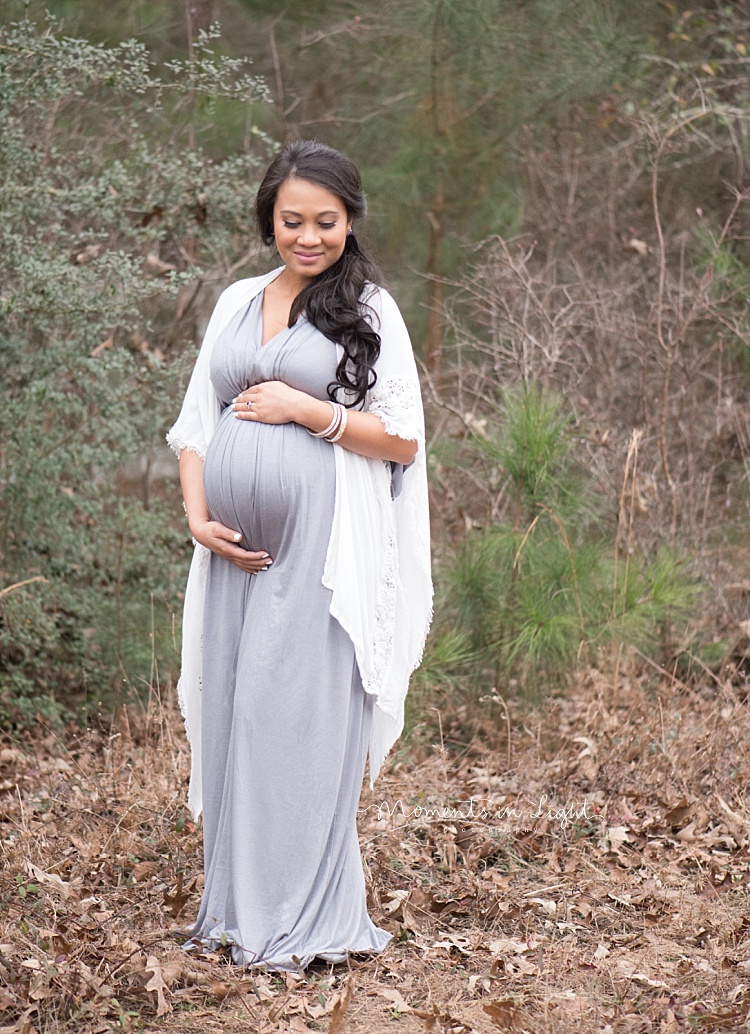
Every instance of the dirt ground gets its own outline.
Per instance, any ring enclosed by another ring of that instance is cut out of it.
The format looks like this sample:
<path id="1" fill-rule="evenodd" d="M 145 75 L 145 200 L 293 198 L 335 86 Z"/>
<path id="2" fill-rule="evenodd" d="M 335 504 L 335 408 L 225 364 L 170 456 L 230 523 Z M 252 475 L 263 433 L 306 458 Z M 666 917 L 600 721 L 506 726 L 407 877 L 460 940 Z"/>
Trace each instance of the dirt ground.
<path id="1" fill-rule="evenodd" d="M 201 841 L 185 807 L 186 747 L 174 701 L 121 713 L 111 731 L 4 744 L 0 753 L 0 1034 L 125 1031 L 196 1032 L 454 1032 L 710 1032 L 750 1030 L 750 814 L 746 798 L 750 777 L 750 705 L 743 688 L 707 676 L 703 685 L 689 687 L 663 673 L 622 679 L 616 687 L 594 670 L 565 694 L 531 709 L 498 700 L 492 712 L 433 699 L 428 724 L 418 725 L 396 750 L 374 789 L 363 789 L 359 825 L 372 917 L 395 935 L 384 954 L 288 977 L 238 971 L 221 955 L 194 958 L 183 952 L 171 930 L 188 923 L 198 904 L 201 882 Z"/>

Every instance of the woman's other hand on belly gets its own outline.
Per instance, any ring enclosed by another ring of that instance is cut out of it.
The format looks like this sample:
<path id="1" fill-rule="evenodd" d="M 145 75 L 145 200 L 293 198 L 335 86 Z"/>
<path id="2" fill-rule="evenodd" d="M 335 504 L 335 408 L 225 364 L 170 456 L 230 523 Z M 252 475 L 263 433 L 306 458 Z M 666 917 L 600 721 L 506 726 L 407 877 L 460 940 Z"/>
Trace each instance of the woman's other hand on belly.
<path id="1" fill-rule="evenodd" d="M 218 521 L 205 520 L 190 529 L 195 540 L 222 558 L 230 561 L 247 573 L 257 573 L 270 567 L 273 561 L 266 551 L 250 551 L 243 548 L 238 544 L 242 537 L 240 533 L 226 527 Z"/>

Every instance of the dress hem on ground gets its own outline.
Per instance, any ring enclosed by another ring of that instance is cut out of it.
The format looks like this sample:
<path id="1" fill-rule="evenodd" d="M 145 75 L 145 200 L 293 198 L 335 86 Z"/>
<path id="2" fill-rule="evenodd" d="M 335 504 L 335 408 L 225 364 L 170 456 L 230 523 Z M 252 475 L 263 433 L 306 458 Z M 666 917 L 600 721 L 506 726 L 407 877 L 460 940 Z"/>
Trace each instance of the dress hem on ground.
<path id="1" fill-rule="evenodd" d="M 278 958 L 266 959 L 259 958 L 252 952 L 248 951 L 234 941 L 223 931 L 215 929 L 210 937 L 193 937 L 187 932 L 188 939 L 182 946 L 184 951 L 197 951 L 201 953 L 217 952 L 223 948 L 229 948 L 233 964 L 240 967 L 276 972 L 304 972 L 316 958 L 330 964 L 345 963 L 350 956 L 379 955 L 388 945 L 394 936 L 378 928 L 374 928 L 385 937 L 383 943 L 376 946 L 351 946 L 332 948 L 330 946 L 307 952 L 301 956 L 295 954 Z"/>

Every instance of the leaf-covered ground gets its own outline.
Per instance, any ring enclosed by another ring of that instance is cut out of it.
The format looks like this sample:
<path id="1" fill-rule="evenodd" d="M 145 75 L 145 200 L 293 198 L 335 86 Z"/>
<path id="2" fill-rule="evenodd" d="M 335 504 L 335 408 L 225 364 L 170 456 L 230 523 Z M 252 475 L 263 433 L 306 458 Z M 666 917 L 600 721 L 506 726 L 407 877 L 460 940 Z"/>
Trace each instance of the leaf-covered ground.
<path id="1" fill-rule="evenodd" d="M 193 957 L 184 953 L 170 931 L 189 921 L 197 906 L 201 883 L 201 836 L 185 812 L 186 749 L 174 705 L 121 716 L 111 733 L 61 741 L 51 736 L 22 746 L 7 741 L 0 754 L 0 1034 L 157 1030 L 182 1034 L 219 1031 L 442 1032 L 711 1032 L 750 1030 L 750 814 L 745 799 L 750 773 L 750 704 L 738 686 L 709 680 L 700 689 L 641 676 L 614 687 L 594 671 L 585 684 L 532 710 L 500 706 L 493 716 L 446 705 L 435 744 L 412 737 L 393 758 L 374 790 L 363 790 L 360 831 L 373 917 L 395 935 L 384 954 L 285 978 L 235 970 L 222 956 Z"/>

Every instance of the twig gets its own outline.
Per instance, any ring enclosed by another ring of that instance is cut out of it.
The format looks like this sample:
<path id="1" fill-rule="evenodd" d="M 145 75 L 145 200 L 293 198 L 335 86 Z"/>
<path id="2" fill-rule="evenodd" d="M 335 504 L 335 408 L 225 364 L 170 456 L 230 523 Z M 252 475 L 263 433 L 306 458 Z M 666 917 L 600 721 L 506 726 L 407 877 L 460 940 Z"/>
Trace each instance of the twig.
<path id="1" fill-rule="evenodd" d="M 678 678 L 642 652 L 636 647 L 632 647 L 633 653 L 640 657 L 644 661 L 662 674 L 673 683 L 679 686 L 686 691 L 690 691 L 686 683 Z"/>
<path id="2" fill-rule="evenodd" d="M 0 591 L 0 598 L 8 594 L 17 589 L 36 582 L 48 583 L 48 579 L 42 576 L 34 576 L 34 577 L 15 583 L 1 590 Z"/>

